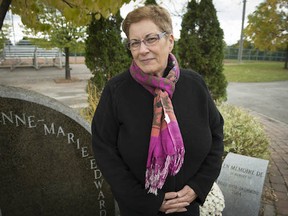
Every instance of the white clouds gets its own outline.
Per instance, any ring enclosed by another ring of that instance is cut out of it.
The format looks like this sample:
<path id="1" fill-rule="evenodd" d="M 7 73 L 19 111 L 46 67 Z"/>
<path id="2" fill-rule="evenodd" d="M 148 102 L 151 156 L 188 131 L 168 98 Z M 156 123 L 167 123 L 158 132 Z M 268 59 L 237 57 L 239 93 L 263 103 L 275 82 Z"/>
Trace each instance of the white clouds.
<path id="1" fill-rule="evenodd" d="M 216 9 L 218 18 L 220 25 L 224 32 L 224 38 L 225 42 L 229 45 L 234 44 L 240 39 L 241 27 L 242 23 L 243 1 L 239 0 L 214 0 L 213 2 Z M 256 9 L 256 7 L 264 0 L 248 0 L 246 3 L 245 17 L 244 28 L 247 26 L 248 16 L 249 14 L 253 13 Z"/>

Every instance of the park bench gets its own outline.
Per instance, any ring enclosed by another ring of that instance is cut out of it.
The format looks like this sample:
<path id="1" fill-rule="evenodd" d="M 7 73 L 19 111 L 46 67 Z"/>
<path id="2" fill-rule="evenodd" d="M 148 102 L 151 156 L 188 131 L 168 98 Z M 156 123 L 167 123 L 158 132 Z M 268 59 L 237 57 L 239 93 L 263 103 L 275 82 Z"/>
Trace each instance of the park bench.
<path id="1" fill-rule="evenodd" d="M 61 68 L 62 68 L 62 53 L 59 48 L 46 49 L 37 47 L 33 45 L 17 45 L 13 46 L 9 45 L 3 48 L 1 67 L 10 67 L 11 71 L 17 67 L 33 67 L 36 69 L 38 69 L 44 66 L 55 66 Z"/>
<path id="2" fill-rule="evenodd" d="M 62 60 L 63 55 L 60 49 L 56 48 L 48 49 L 40 48 L 36 48 L 36 67 L 39 68 L 45 66 L 55 66 L 61 68 L 62 68 L 63 65 Z"/>

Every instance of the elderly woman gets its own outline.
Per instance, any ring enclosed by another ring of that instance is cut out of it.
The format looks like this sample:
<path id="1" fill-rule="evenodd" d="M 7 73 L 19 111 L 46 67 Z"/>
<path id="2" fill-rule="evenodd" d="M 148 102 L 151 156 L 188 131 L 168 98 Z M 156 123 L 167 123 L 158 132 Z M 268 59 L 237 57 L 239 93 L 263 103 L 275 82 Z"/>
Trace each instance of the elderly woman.
<path id="1" fill-rule="evenodd" d="M 169 13 L 160 6 L 151 5 L 138 8 L 128 14 L 123 23 L 123 29 L 128 39 L 127 47 L 131 52 L 133 59 L 129 69 L 109 81 L 104 89 L 92 122 L 93 148 L 96 160 L 119 205 L 121 216 L 148 216 L 167 215 L 191 216 L 199 215 L 199 205 L 203 204 L 207 195 L 220 172 L 223 149 L 223 119 L 217 109 L 201 76 L 190 70 L 180 69 L 176 59 L 172 53 L 174 42 L 171 19 Z"/>

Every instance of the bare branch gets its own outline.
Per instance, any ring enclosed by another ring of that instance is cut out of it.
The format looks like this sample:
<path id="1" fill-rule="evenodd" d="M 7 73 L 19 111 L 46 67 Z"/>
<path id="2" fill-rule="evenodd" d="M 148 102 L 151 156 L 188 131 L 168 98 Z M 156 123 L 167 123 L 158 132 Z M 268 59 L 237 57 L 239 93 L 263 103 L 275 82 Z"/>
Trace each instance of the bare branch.
<path id="1" fill-rule="evenodd" d="M 75 4 L 73 4 L 69 2 L 66 0 L 61 0 L 71 8 L 78 6 Z"/>

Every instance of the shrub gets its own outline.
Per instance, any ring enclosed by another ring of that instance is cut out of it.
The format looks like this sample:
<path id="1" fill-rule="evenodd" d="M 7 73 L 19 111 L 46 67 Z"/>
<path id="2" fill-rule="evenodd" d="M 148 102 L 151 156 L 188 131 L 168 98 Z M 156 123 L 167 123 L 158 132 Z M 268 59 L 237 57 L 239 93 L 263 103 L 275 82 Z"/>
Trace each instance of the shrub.
<path id="1" fill-rule="evenodd" d="M 100 93 L 99 93 L 98 89 L 94 83 L 90 80 L 89 82 L 88 80 L 87 90 L 88 96 L 87 103 L 88 101 L 88 106 L 85 108 L 81 110 L 81 116 L 89 122 L 91 123 L 95 111 L 99 102 L 100 97 Z"/>
<path id="2" fill-rule="evenodd" d="M 183 20 L 181 26 L 181 34 L 176 47 L 176 53 L 179 57 L 180 67 L 192 69 L 202 75 L 212 95 L 213 99 L 226 101 L 227 96 L 226 92 L 227 82 L 223 72 L 224 47 L 223 38 L 223 31 L 220 26 L 217 16 L 216 10 L 212 1 L 210 0 L 203 0 L 199 1 L 195 0 L 190 0 L 187 5 L 186 12 L 183 17 Z"/>
<path id="3" fill-rule="evenodd" d="M 85 63 L 87 67 L 92 72 L 93 76 L 90 80 L 92 80 L 99 91 L 102 91 L 107 81 L 111 78 L 117 74 L 122 72 L 128 68 L 131 63 L 131 59 L 129 58 L 127 50 L 124 45 L 121 36 L 121 30 L 120 28 L 122 20 L 119 10 L 116 15 L 112 15 L 108 18 L 101 17 L 97 20 L 95 16 L 92 16 L 92 20 L 87 29 L 87 33 L 88 37 L 85 41 Z"/>
<path id="4" fill-rule="evenodd" d="M 225 121 L 224 128 L 224 157 L 230 152 L 243 155 L 264 159 L 268 159 L 269 155 L 268 147 L 269 143 L 268 139 L 266 135 L 263 127 L 257 119 L 253 116 L 243 109 L 223 103 L 218 106 L 219 110 L 223 116 Z"/>

